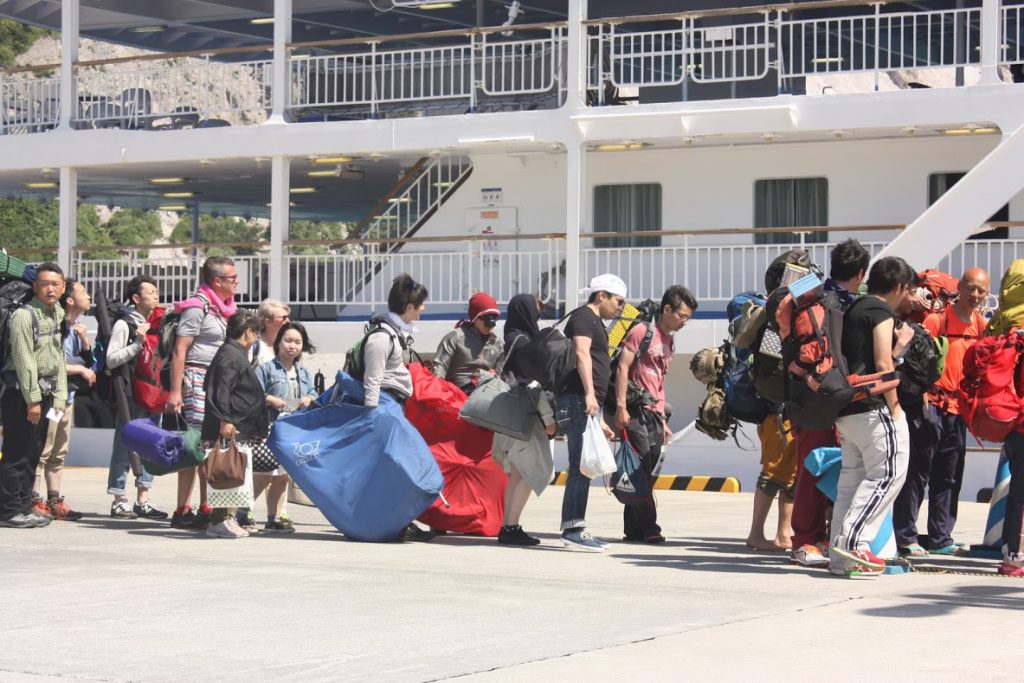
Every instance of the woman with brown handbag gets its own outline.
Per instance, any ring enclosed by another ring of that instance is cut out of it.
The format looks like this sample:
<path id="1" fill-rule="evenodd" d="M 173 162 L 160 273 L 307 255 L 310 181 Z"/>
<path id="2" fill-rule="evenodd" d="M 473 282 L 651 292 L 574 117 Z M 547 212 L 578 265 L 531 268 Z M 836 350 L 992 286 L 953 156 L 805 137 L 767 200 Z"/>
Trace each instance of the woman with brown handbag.
<path id="1" fill-rule="evenodd" d="M 237 470 L 239 465 L 244 477 L 241 485 L 227 490 L 215 490 L 216 473 L 211 472 L 211 502 L 216 502 L 207 536 L 232 539 L 245 537 L 250 534 L 240 527 L 235 518 L 238 506 L 252 506 L 251 446 L 265 437 L 269 428 L 264 391 L 256 373 L 249 360 L 249 350 L 259 337 L 260 324 L 250 311 L 240 311 L 228 318 L 225 342 L 215 355 L 207 373 L 205 382 L 206 400 L 201 439 L 219 452 L 208 458 L 207 468 L 218 467 L 217 460 L 227 459 L 228 469 Z"/>

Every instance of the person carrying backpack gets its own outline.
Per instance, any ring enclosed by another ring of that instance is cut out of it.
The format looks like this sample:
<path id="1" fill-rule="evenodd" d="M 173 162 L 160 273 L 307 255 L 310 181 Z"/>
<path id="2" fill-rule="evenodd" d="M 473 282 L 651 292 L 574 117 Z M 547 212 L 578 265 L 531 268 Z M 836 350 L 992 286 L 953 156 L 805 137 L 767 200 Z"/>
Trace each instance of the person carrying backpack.
<path id="1" fill-rule="evenodd" d="M 834 427 L 822 430 L 815 430 L 797 427 L 794 431 L 797 465 L 797 471 L 791 520 L 792 532 L 792 551 L 791 558 L 794 563 L 810 567 L 826 567 L 829 562 L 827 557 L 829 540 L 827 522 L 831 502 L 828 497 L 817 488 L 818 478 L 810 473 L 805 466 L 805 459 L 815 448 L 839 446 L 838 436 Z M 829 278 L 824 281 L 824 291 L 834 294 L 844 312 L 851 306 L 866 276 L 870 261 L 870 254 L 857 240 L 849 239 L 835 247 L 831 252 Z"/>
<path id="2" fill-rule="evenodd" d="M 139 275 L 132 278 L 125 287 L 125 301 L 128 305 L 127 313 L 114 322 L 106 353 L 106 367 L 112 371 L 126 365 L 134 372 L 134 367 L 148 342 L 152 348 L 154 333 L 149 322 L 159 307 L 159 291 L 156 281 L 148 275 Z M 149 499 L 149 494 L 153 481 L 153 475 L 144 470 L 135 480 L 136 495 L 134 505 L 130 505 L 126 493 L 126 488 L 130 467 L 129 452 L 122 442 L 123 422 L 119 415 L 114 434 L 108 473 L 107 492 L 113 496 L 110 512 L 111 517 L 125 519 L 143 518 L 152 519 L 166 519 L 169 514 L 153 507 Z M 132 420 L 154 415 L 139 404 L 138 397 L 133 395 L 130 403 Z M 158 381 L 158 377 L 149 377 L 150 381 Z M 131 386 L 137 383 L 134 377 Z"/>
<path id="3" fill-rule="evenodd" d="M 933 337 L 946 336 L 949 342 L 943 374 L 929 394 L 930 418 L 938 427 L 938 442 L 933 446 L 912 449 L 906 483 L 896 501 L 893 518 L 897 545 L 903 554 L 914 556 L 931 554 L 950 555 L 965 554 L 967 550 L 954 542 L 952 534 L 955 526 L 966 453 L 966 427 L 958 406 L 957 393 L 964 375 L 964 357 L 967 351 L 984 333 L 986 322 L 977 309 L 989 296 L 990 277 L 982 268 L 969 268 L 964 273 L 957 288 L 958 296 L 942 310 L 925 318 L 923 325 Z M 918 541 L 917 519 L 926 486 L 928 490 L 928 548 L 923 548 Z"/>
<path id="4" fill-rule="evenodd" d="M 61 324 L 65 315 L 58 302 L 65 289 L 64 273 L 58 265 L 49 262 L 39 265 L 32 287 L 33 298 L 12 313 L 9 322 L 7 358 L 3 368 L 4 389 L 0 402 L 4 431 L 4 455 L 0 460 L 0 527 L 15 528 L 35 528 L 48 525 L 51 519 L 34 511 L 32 491 L 39 460 L 44 447 L 51 419 L 60 420 L 66 405 L 67 387 L 65 359 L 61 338 Z"/>
<path id="5" fill-rule="evenodd" d="M 884 571 L 885 561 L 872 553 L 869 545 L 878 533 L 883 521 L 905 478 L 909 456 L 909 430 L 894 387 L 883 393 L 852 402 L 841 410 L 836 425 L 842 450 L 842 465 L 833 515 L 829 570 L 832 574 L 850 576 L 878 575 Z M 867 282 L 868 294 L 854 302 L 844 315 L 841 348 L 851 374 L 863 375 L 894 371 L 893 342 L 897 312 L 911 296 L 911 269 L 902 258 L 885 256 L 872 265 Z"/>
<path id="6" fill-rule="evenodd" d="M 665 380 L 674 355 L 673 335 L 689 321 L 698 306 L 697 300 L 686 287 L 675 285 L 664 292 L 659 313 L 653 322 L 634 324 L 623 340 L 614 380 L 615 394 L 615 430 L 621 434 L 624 430 L 644 469 L 653 486 L 654 472 L 660 459 L 663 445 L 671 436 L 665 402 Z M 623 510 L 624 540 L 649 543 L 660 543 L 666 541 L 657 522 L 657 512 L 653 499 L 639 505 L 626 505 Z"/>
<path id="7" fill-rule="evenodd" d="M 233 260 L 223 256 L 214 256 L 206 259 L 201 269 L 202 283 L 192 297 L 175 304 L 174 313 L 177 317 L 170 369 L 168 412 L 183 412 L 189 428 L 202 429 L 206 403 L 205 378 L 211 362 L 226 338 L 227 320 L 238 311 L 233 297 L 238 283 L 238 274 Z M 200 467 L 179 471 L 177 505 L 171 520 L 171 527 L 203 531 L 209 526 L 212 510 L 208 503 L 208 490 L 204 471 Z M 197 514 L 191 510 L 191 494 L 198 469 L 200 482 L 200 505 Z"/>

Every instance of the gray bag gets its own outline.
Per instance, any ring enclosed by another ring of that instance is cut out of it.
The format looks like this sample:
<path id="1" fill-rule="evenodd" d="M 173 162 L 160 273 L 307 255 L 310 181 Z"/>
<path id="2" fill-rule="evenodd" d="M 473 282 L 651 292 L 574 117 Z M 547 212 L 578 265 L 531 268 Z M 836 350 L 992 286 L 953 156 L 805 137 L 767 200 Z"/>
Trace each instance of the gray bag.
<path id="1" fill-rule="evenodd" d="M 525 441 L 529 438 L 531 421 L 538 419 L 536 405 L 538 396 L 537 391 L 518 383 L 511 387 L 496 374 L 489 374 L 480 378 L 476 387 L 461 409 L 460 417 L 473 425 L 514 438 Z"/>

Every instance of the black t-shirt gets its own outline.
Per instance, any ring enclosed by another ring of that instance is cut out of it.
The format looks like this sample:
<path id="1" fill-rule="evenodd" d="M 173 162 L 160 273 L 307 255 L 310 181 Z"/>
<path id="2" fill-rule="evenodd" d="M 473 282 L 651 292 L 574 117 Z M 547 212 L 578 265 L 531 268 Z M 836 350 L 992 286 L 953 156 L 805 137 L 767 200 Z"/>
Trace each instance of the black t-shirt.
<path id="1" fill-rule="evenodd" d="M 863 296 L 855 301 L 844 315 L 842 341 L 842 352 L 848 364 L 850 374 L 867 375 L 876 373 L 874 341 L 874 328 L 882 322 L 896 318 L 895 312 L 888 303 L 874 296 Z M 841 411 L 840 415 L 846 415 L 866 412 L 886 405 L 884 399 L 880 394 L 852 403 Z"/>
<path id="2" fill-rule="evenodd" d="M 610 362 L 607 332 L 601 319 L 589 307 L 585 306 L 571 315 L 565 329 L 565 336 L 571 339 L 575 337 L 589 337 L 591 341 L 590 353 L 592 365 L 593 382 L 596 398 L 599 404 L 603 403 L 608 390 L 610 374 Z M 571 372 L 557 393 L 561 395 L 584 395 L 584 389 L 578 371 Z"/>

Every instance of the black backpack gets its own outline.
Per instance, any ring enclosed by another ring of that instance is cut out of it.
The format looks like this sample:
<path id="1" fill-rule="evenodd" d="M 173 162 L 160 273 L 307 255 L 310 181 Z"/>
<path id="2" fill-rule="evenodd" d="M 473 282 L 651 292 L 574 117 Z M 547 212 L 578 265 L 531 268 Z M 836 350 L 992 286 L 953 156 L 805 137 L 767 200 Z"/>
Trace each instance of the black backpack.
<path id="1" fill-rule="evenodd" d="M 397 337 L 404 353 L 407 349 L 407 343 L 403 335 L 383 316 L 373 316 L 364 329 L 364 336 L 348 351 L 343 369 L 345 373 L 358 380 L 363 380 L 365 372 L 365 347 L 370 336 L 376 333 L 386 333 L 390 338 L 391 344 L 389 354 L 394 350 L 395 338 Z M 391 334 L 385 329 L 384 324 L 394 330 L 395 334 Z"/>
<path id="2" fill-rule="evenodd" d="M 940 355 L 934 339 L 923 326 L 910 321 L 901 323 L 910 326 L 914 331 L 913 336 L 903 352 L 901 361 L 897 368 L 897 375 L 900 380 L 897 392 L 901 405 L 906 409 L 922 404 L 924 396 L 933 387 L 940 377 L 939 368 Z"/>
<path id="3" fill-rule="evenodd" d="M 12 388 L 17 386 L 17 377 L 11 360 L 10 320 L 14 313 L 28 304 L 34 295 L 31 285 L 19 280 L 12 280 L 0 287 L 0 380 L 4 388 Z M 38 348 L 40 340 L 38 315 L 35 310 L 28 307 L 31 316 L 34 346 Z"/>
<path id="4" fill-rule="evenodd" d="M 543 329 L 524 345 L 516 349 L 516 359 L 518 374 L 527 379 L 538 382 L 544 390 L 558 391 L 569 375 L 576 370 L 576 355 L 574 343 L 557 327 L 578 309 L 577 307 L 550 327 Z"/>
<path id="5" fill-rule="evenodd" d="M 161 320 L 157 350 L 161 368 L 160 379 L 162 387 L 166 390 L 171 391 L 171 367 L 176 345 L 178 328 L 180 321 L 181 313 L 175 310 L 173 306 L 166 310 Z M 212 304 L 208 298 L 200 292 L 195 295 L 203 302 L 203 312 L 204 318 L 210 312 Z"/>

